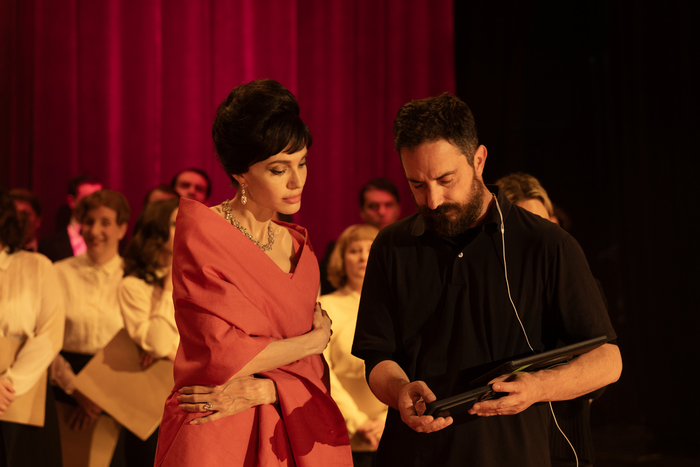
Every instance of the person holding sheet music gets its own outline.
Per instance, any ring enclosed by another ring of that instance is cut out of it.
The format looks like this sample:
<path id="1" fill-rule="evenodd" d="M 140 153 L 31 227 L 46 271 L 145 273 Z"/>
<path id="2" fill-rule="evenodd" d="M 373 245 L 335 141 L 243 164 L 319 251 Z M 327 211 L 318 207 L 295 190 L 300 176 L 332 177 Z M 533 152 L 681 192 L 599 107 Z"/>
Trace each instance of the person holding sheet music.
<path id="1" fill-rule="evenodd" d="M 104 347 L 125 326 L 118 300 L 117 289 L 123 277 L 124 266 L 118 250 L 119 242 L 126 234 L 131 208 L 122 193 L 106 189 L 88 195 L 79 202 L 75 211 L 88 250 L 85 254 L 64 259 L 55 264 L 61 286 L 64 293 L 66 309 L 66 326 L 62 352 L 52 363 L 51 376 L 56 385 L 56 395 L 59 411 L 64 462 L 65 466 L 82 465 L 91 457 L 100 456 L 108 466 L 114 452 L 121 426 L 104 412 L 100 407 L 75 388 L 75 377 L 96 353 Z M 117 459 L 121 456 L 121 450 L 117 450 Z"/>
<path id="2" fill-rule="evenodd" d="M 179 336 L 174 317 L 174 309 L 172 297 L 172 256 L 175 222 L 178 210 L 179 198 L 161 201 L 153 202 L 145 206 L 136 223 L 133 234 L 124 255 L 125 268 L 124 275 L 118 290 L 118 297 L 126 329 L 130 337 L 142 350 L 141 363 L 146 368 L 156 359 L 166 358 L 174 361 L 179 341 Z M 154 462 L 158 435 L 157 429 L 147 441 L 143 441 L 127 430 L 123 430 L 125 459 L 129 467 L 147 466 L 152 467 Z"/>
<path id="3" fill-rule="evenodd" d="M 64 306 L 54 267 L 50 260 L 43 255 L 22 250 L 24 229 L 18 216 L 13 200 L 7 192 L 0 190 L 0 467 L 34 466 L 61 466 L 61 456 L 58 423 L 54 401 L 51 392 L 47 393 L 44 406 L 37 409 L 43 413 L 43 426 L 29 425 L 30 416 L 16 411 L 31 411 L 32 407 L 20 403 L 22 396 L 31 395 L 32 391 L 45 391 L 47 369 L 60 350 L 63 341 L 64 321 Z"/>

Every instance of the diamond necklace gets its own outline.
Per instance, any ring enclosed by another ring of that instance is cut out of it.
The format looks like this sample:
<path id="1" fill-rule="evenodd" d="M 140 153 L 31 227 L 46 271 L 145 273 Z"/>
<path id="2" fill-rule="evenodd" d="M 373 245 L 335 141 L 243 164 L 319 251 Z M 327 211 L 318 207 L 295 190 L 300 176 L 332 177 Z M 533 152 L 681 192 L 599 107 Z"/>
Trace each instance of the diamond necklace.
<path id="1" fill-rule="evenodd" d="M 229 205 L 229 200 L 225 200 L 222 204 L 222 211 L 226 213 L 226 220 L 227 220 L 250 240 L 263 251 L 271 251 L 274 243 L 274 235 L 271 221 L 269 222 L 268 227 L 268 234 L 269 240 L 268 244 L 262 245 L 256 240 L 252 236 L 247 230 L 247 229 L 240 224 L 235 217 Z"/>

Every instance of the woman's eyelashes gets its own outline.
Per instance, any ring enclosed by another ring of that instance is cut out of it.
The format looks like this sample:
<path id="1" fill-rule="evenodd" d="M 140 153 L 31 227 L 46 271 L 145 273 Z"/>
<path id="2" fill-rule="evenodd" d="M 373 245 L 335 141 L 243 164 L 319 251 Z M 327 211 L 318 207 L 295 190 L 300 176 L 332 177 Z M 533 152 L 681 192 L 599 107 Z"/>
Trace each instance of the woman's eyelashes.
<path id="1" fill-rule="evenodd" d="M 283 167 L 274 167 L 269 169 L 272 174 L 275 175 L 282 175 L 286 173 L 287 172 L 287 168 Z M 306 167 L 307 163 L 305 160 L 298 165 L 299 169 L 301 169 L 305 167 Z"/>

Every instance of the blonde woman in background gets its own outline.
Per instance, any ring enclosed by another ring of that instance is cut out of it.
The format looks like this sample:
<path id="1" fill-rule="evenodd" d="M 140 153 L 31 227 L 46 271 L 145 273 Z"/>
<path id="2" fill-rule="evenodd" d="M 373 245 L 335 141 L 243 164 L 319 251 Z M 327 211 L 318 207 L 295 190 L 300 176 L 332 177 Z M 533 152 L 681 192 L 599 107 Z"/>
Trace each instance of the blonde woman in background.
<path id="1" fill-rule="evenodd" d="M 351 441 L 354 466 L 372 466 L 375 462 L 375 455 L 384 427 L 388 407 L 378 400 L 371 391 L 366 381 L 364 362 L 351 354 L 351 351 L 365 270 L 371 245 L 379 230 L 371 225 L 362 224 L 348 227 L 340 236 L 330 257 L 328 268 L 328 279 L 337 290 L 320 298 L 322 305 L 333 321 L 334 332 L 324 354 L 331 371 L 331 394 L 343 414 Z"/>

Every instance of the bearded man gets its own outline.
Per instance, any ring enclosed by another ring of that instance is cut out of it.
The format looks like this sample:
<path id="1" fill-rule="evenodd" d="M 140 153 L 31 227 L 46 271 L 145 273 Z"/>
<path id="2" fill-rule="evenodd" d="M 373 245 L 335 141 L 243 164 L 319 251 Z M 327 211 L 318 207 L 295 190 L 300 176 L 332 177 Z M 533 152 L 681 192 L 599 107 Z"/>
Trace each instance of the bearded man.
<path id="1" fill-rule="evenodd" d="M 479 145 L 472 111 L 459 99 L 447 94 L 409 103 L 400 109 L 394 123 L 395 144 L 419 212 L 382 230 L 373 244 L 367 267 L 352 354 L 365 360 L 368 383 L 377 397 L 391 407 L 378 453 L 378 465 L 427 466 L 549 466 L 550 401 L 571 399 L 617 381 L 623 365 L 605 305 L 579 244 L 558 226 L 510 203 L 497 186 L 485 186 L 482 177 L 487 155 L 486 147 Z M 511 357 L 553 349 L 559 342 L 570 344 L 606 334 L 611 341 L 565 365 L 543 371 L 505 375 L 491 381 L 494 391 L 508 394 L 500 399 L 478 402 L 467 413 L 443 418 L 424 415 L 425 404 L 467 391 L 470 382 Z"/>

